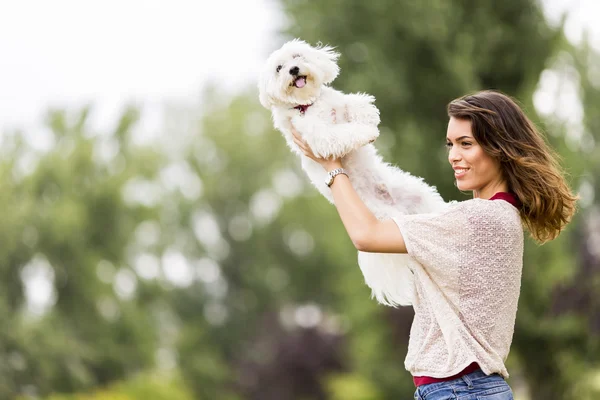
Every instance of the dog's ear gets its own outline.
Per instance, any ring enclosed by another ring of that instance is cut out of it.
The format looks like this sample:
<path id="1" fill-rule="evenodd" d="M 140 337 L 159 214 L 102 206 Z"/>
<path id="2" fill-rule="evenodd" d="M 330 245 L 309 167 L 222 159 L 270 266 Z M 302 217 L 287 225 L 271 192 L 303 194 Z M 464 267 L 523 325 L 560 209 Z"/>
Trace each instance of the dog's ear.
<path id="1" fill-rule="evenodd" d="M 270 110 L 273 104 L 270 97 L 267 93 L 266 81 L 262 75 L 258 80 L 259 100 L 262 106 Z"/>
<path id="2" fill-rule="evenodd" d="M 323 72 L 323 84 L 328 84 L 332 82 L 338 75 L 340 70 L 338 64 L 337 66 L 337 61 L 340 55 L 340 54 L 334 51 L 334 47 L 328 46 L 322 46 L 319 42 L 318 47 L 314 48 L 314 52 L 315 60 L 317 61 L 319 69 Z"/>
<path id="3" fill-rule="evenodd" d="M 261 91 L 259 93 L 259 100 L 262 106 L 270 110 L 272 105 L 273 105 L 271 101 L 270 100 L 269 96 L 265 93 Z"/>

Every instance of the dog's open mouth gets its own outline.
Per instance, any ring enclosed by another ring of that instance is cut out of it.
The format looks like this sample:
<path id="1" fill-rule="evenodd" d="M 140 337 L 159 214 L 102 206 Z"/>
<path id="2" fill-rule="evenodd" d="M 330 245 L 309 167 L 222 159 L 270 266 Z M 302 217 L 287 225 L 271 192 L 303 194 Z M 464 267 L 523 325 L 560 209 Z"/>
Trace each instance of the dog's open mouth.
<path id="1" fill-rule="evenodd" d="M 298 76 L 290 85 L 290 86 L 294 86 L 298 88 L 301 88 L 305 86 L 306 84 L 306 76 Z"/>

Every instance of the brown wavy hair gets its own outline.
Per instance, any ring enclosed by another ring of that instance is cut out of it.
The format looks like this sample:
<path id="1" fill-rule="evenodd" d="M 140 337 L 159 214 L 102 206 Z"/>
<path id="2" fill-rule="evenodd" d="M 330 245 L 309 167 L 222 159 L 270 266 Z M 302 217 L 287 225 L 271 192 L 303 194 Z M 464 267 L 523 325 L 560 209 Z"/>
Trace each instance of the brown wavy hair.
<path id="1" fill-rule="evenodd" d="M 527 117 L 522 110 L 511 97 L 496 91 L 484 91 L 456 99 L 449 103 L 447 109 L 449 117 L 470 120 L 472 125 L 472 134 L 487 154 L 499 160 L 504 177 L 511 192 L 515 194 L 521 203 L 520 214 L 522 221 L 536 241 L 543 243 L 556 238 L 571 219 L 576 210 L 577 196 L 573 194 L 564 177 L 564 173 L 559 164 L 557 154 L 548 146 L 542 134 Z"/>

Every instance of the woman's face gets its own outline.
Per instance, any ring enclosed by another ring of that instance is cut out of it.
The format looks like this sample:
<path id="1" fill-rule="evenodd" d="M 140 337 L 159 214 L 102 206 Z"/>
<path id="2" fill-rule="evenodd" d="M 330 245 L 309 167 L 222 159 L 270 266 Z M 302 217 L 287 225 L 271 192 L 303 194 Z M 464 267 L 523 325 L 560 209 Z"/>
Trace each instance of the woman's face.
<path id="1" fill-rule="evenodd" d="M 502 176 L 500 162 L 488 155 L 475 139 L 472 133 L 471 121 L 467 119 L 459 119 L 451 117 L 448 125 L 447 134 L 448 160 L 453 168 L 457 186 L 462 191 L 473 191 L 474 197 L 479 198 L 488 199 L 498 192 L 503 191 L 507 191 L 507 185 Z"/>

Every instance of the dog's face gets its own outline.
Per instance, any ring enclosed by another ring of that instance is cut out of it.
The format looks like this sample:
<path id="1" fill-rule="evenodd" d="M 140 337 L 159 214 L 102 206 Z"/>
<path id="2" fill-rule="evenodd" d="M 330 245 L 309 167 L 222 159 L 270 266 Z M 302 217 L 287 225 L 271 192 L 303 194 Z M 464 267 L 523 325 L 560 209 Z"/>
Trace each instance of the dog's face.
<path id="1" fill-rule="evenodd" d="M 278 50 L 271 54 L 264 67 L 259 80 L 259 98 L 262 105 L 269 109 L 273 106 L 292 106 L 311 104 L 319 96 L 321 87 L 333 81 L 339 73 L 339 68 L 336 62 L 339 56 L 332 48 L 327 46 L 316 48 L 299 39 L 295 39 L 285 44 Z"/>

